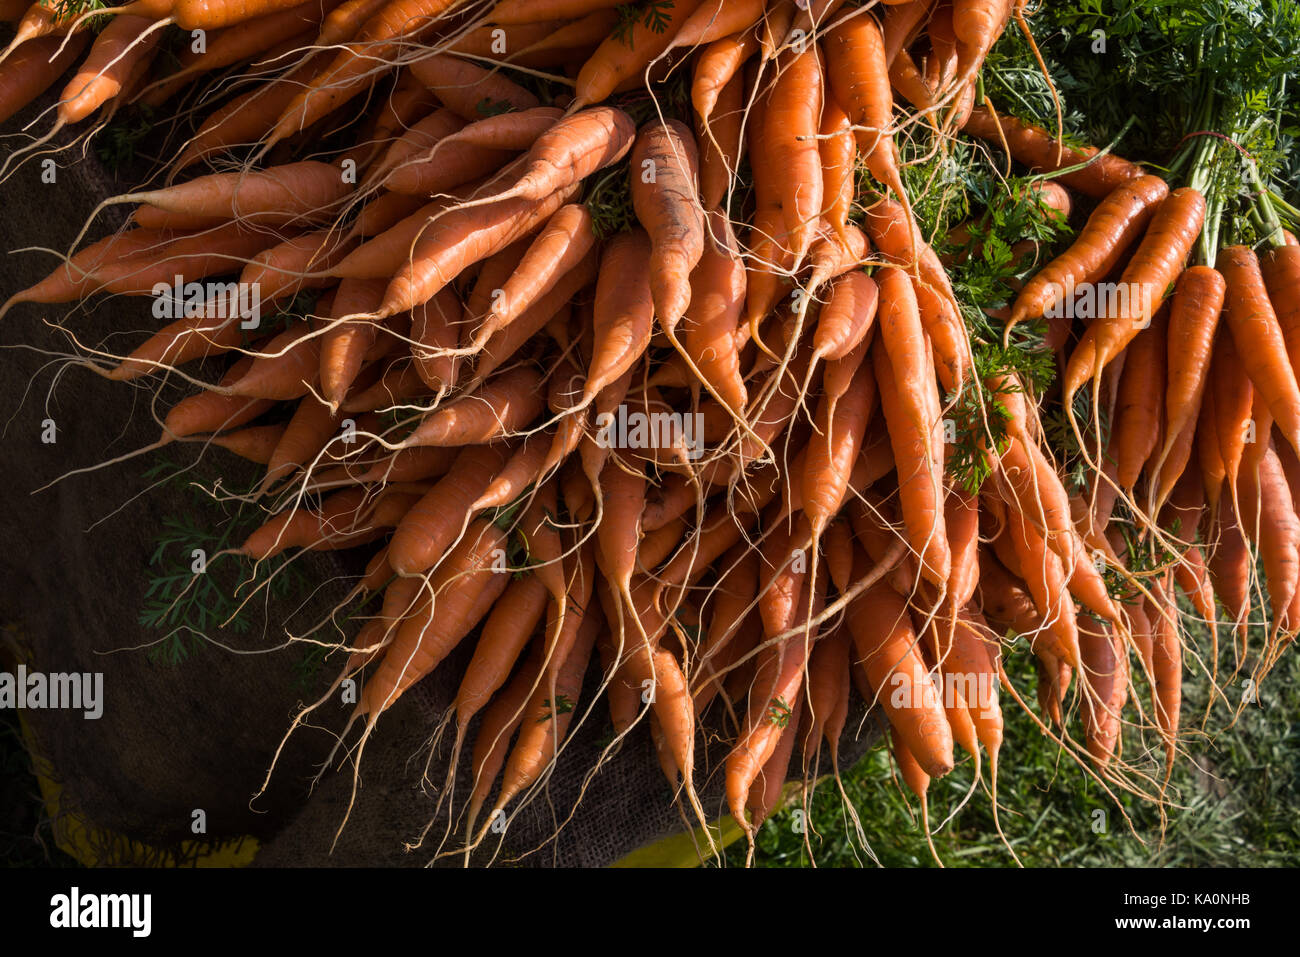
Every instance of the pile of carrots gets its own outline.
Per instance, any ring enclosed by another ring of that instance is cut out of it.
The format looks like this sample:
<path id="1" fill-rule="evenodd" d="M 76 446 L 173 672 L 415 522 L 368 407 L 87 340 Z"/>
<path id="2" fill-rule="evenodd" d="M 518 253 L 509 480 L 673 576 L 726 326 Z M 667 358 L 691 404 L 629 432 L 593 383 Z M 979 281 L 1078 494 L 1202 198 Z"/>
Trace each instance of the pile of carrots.
<path id="1" fill-rule="evenodd" d="M 1026 20 L 1013 0 L 921 0 L 863 5 L 831 0 L 481 0 L 138 0 L 90 18 L 51 4 L 0 3 L 18 33 L 0 65 L 0 119 L 15 114 L 90 50 L 59 98 L 54 131 L 139 101 L 158 107 L 224 70 L 230 93 L 173 156 L 160 187 L 108 199 L 134 205 L 129 227 L 84 246 L 9 303 L 57 304 L 234 274 L 258 288 L 264 316 L 310 291 L 315 307 L 272 332 L 215 309 L 191 309 L 120 357 L 96 350 L 84 364 L 118 382 L 183 378 L 199 390 L 167 411 L 158 443 L 203 442 L 266 466 L 251 496 L 270 516 L 237 551 L 259 562 L 293 549 L 371 548 L 335 686 L 295 722 L 333 701 L 346 677 L 364 689 L 343 737 L 354 761 L 388 707 L 465 643 L 474 648 L 440 732 L 454 729 L 447 782 L 469 745 L 473 792 L 441 791 L 471 848 L 545 785 L 576 719 L 612 722 L 613 744 L 647 721 L 664 775 L 701 825 L 714 816 L 700 803 L 702 734 L 727 740 L 726 804 L 748 835 L 779 805 L 785 780 L 837 764 L 853 688 L 887 720 L 900 777 L 921 800 L 962 752 L 987 761 L 995 811 L 1003 704 L 1013 700 L 1101 785 L 1160 800 L 1159 778 L 1134 779 L 1120 744 L 1126 727 L 1153 731 L 1171 768 L 1179 748 L 1182 677 L 1202 655 L 1216 663 L 1220 602 L 1245 657 L 1261 557 L 1272 624 L 1256 670 L 1262 677 L 1299 626 L 1300 250 L 1279 226 L 1263 254 L 1235 245 L 1189 267 L 1207 213 L 1204 197 L 1104 151 L 1076 149 L 977 100 L 979 66 L 1003 31 Z M 965 132 L 1044 176 L 1036 194 L 1044 219 L 1068 214 L 1074 192 L 1097 204 L 1071 247 L 1029 278 L 1004 318 L 1007 330 L 1047 317 L 1047 343 L 1061 358 L 1061 394 L 1043 395 L 1014 370 L 984 367 L 937 244 L 916 226 L 898 142 L 910 130 L 944 143 Z M 1072 491 L 1044 436 L 1047 405 L 1066 409 L 1090 482 Z M 1064 291 L 1112 278 L 1142 293 L 1090 319 L 1059 318 Z M 1011 682 L 1002 658 L 1014 635 L 1037 657 L 1036 709 Z M 205 50 L 163 68 L 159 39 L 171 28 L 210 31 Z M 620 439 L 610 422 L 685 422 L 651 442 Z M 983 483 L 965 482 L 951 467 L 958 442 L 982 462 Z M 202 381 L 198 362 L 227 356 L 219 382 Z M 1133 517 L 1141 548 L 1111 520 L 1117 507 Z M 654 95 L 676 83 L 690 92 L 678 105 Z"/>

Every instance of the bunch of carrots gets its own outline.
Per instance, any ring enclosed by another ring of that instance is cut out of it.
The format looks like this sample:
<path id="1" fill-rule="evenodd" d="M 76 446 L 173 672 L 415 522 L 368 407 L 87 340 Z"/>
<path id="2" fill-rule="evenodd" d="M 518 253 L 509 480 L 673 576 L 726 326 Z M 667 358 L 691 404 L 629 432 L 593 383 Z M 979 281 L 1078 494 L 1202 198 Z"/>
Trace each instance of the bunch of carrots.
<path id="1" fill-rule="evenodd" d="M 134 205 L 129 227 L 84 246 L 4 306 L 158 294 L 156 286 L 234 274 L 268 307 L 312 292 L 315 307 L 273 333 L 210 302 L 158 330 L 123 357 L 95 349 L 84 364 L 112 380 L 137 383 L 179 377 L 199 389 L 166 412 L 158 442 L 212 445 L 266 467 L 250 497 L 269 515 L 236 552 L 259 562 L 293 549 L 371 548 L 336 683 L 295 722 L 332 700 L 344 678 L 361 678 L 362 696 L 342 737 L 355 761 L 387 708 L 466 643 L 474 648 L 439 732 L 454 730 L 444 802 L 474 848 L 497 820 L 543 789 L 574 725 L 607 707 L 614 743 L 647 721 L 664 775 L 702 825 L 700 732 L 726 739 L 725 801 L 749 837 L 778 804 L 798 753 L 804 780 L 816 775 L 823 746 L 835 768 L 853 688 L 888 721 L 893 756 L 929 830 L 926 790 L 964 752 L 987 763 L 995 811 L 1004 692 L 1102 785 L 1160 800 L 1160 779 L 1134 780 L 1119 745 L 1126 725 L 1153 731 L 1171 768 L 1179 747 L 1182 676 L 1196 658 L 1176 595 L 1182 590 L 1217 648 L 1218 599 L 1244 647 L 1262 557 L 1272 624 L 1260 677 L 1299 628 L 1300 249 L 1278 224 L 1263 255 L 1238 245 L 1194 257 L 1207 209 L 1196 183 L 1178 188 L 1109 152 L 1068 147 L 1047 131 L 999 114 L 979 91 L 978 70 L 1000 34 L 1025 14 L 1012 0 L 920 0 L 862 4 L 821 0 L 483 0 L 138 0 L 112 10 L 2 4 L 18 33 L 0 63 L 0 119 L 53 85 L 90 42 L 88 55 L 59 98 L 54 130 L 4 161 L 8 170 L 65 127 L 136 101 L 158 107 L 220 70 L 240 78 L 168 164 L 164 185 L 106 200 Z M 915 224 L 899 143 L 912 130 L 945 144 L 964 130 L 1044 176 L 1034 195 L 1044 219 L 1068 216 L 1075 192 L 1096 203 L 1072 246 L 1032 275 L 1004 316 L 1007 333 L 1047 316 L 1047 342 L 1063 358 L 1060 396 L 1043 395 L 1015 369 L 983 363 L 943 257 Z M 1065 407 L 1091 483 L 1071 491 L 1044 437 L 1047 403 Z M 1111 278 L 1142 293 L 1084 322 L 1058 316 L 1067 291 Z M 1037 710 L 1028 705 L 1003 668 L 1004 636 L 1021 635 L 1038 660 Z M 158 40 L 171 28 L 212 31 L 204 50 L 161 69 Z M 631 442 L 610 424 L 630 419 L 679 424 Z M 461 808 L 451 783 L 468 744 L 473 785 Z M 1121 505 L 1141 531 L 1136 545 L 1110 518 Z M 197 363 L 227 356 L 219 382 L 202 381 Z M 954 469 L 959 444 L 985 481 Z M 677 104 L 654 95 L 675 82 L 689 93 Z"/>

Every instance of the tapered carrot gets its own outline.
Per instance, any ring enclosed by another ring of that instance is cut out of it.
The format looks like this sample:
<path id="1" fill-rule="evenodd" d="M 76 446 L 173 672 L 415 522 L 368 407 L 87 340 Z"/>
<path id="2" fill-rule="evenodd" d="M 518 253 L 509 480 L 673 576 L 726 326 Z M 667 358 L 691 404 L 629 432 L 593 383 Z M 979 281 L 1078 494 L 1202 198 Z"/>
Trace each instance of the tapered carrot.
<path id="1" fill-rule="evenodd" d="M 602 388 L 619 378 L 642 355 L 649 344 L 652 330 L 654 308 L 650 283 L 650 238 L 639 229 L 615 237 L 607 243 L 602 257 L 597 285 L 594 324 L 595 341 L 587 381 L 583 389 L 582 404 L 587 405 Z"/>
<path id="2" fill-rule="evenodd" d="M 510 584 L 486 620 L 471 659 L 461 680 L 455 703 L 459 736 L 464 734 L 469 722 L 507 680 L 512 669 L 541 619 L 546 606 L 547 592 L 539 579 L 531 575 L 526 575 Z"/>
<path id="3" fill-rule="evenodd" d="M 416 428 L 399 446 L 403 448 L 425 445 L 475 445 L 517 432 L 530 423 L 542 411 L 543 399 L 539 389 L 541 377 L 533 368 L 522 365 L 488 381 L 481 389 L 427 415 Z"/>
<path id="4" fill-rule="evenodd" d="M 718 40 L 696 54 L 692 82 L 692 105 L 699 120 L 707 125 L 724 89 L 738 74 L 743 63 L 758 50 L 758 41 L 754 30 Z"/>
<path id="5" fill-rule="evenodd" d="M 570 107 L 571 111 L 602 102 L 626 82 L 640 79 L 642 72 L 668 49 L 678 31 L 700 4 L 700 0 L 666 0 L 656 9 L 665 17 L 652 23 L 642 16 L 636 19 L 626 34 L 614 35 L 605 40 L 582 66 L 575 81 L 575 101 Z"/>
<path id="6" fill-rule="evenodd" d="M 690 276 L 690 303 L 682 325 L 682 345 L 701 376 L 729 409 L 738 414 L 746 407 L 747 391 L 740 369 L 740 358 L 735 336 L 741 320 L 746 288 L 746 273 L 730 223 L 720 211 L 714 210 L 708 216 L 709 229 L 704 241 L 702 256 Z"/>
<path id="7" fill-rule="evenodd" d="M 593 10 L 617 6 L 616 0 L 498 0 L 486 15 L 486 22 L 493 24 L 506 25 L 528 23 L 541 19 L 569 19 L 581 16 Z"/>
<path id="8" fill-rule="evenodd" d="M 0 124 L 21 110 L 52 85 L 84 51 L 89 40 L 88 33 L 83 32 L 69 38 L 62 52 L 57 52 L 66 38 L 59 36 L 40 37 L 21 44 L 10 58 L 10 63 L 0 74 Z"/>
<path id="9" fill-rule="evenodd" d="M 770 154 L 770 162 L 780 171 L 779 200 L 796 267 L 801 263 L 813 241 L 818 219 L 823 210 L 824 189 L 818 135 L 822 111 L 823 79 L 818 49 L 808 46 L 786 63 L 780 71 L 765 111 L 763 136 Z"/>
<path id="10" fill-rule="evenodd" d="M 1108 455 L 1116 462 L 1116 478 L 1121 488 L 1131 493 L 1146 462 L 1158 446 L 1162 421 L 1162 407 L 1155 398 L 1165 390 L 1165 366 L 1167 354 L 1168 310 L 1161 309 L 1149 327 L 1139 333 L 1129 348 L 1120 381 Z"/>
<path id="11" fill-rule="evenodd" d="M 146 17 L 120 16 L 113 18 L 96 39 L 84 63 L 61 92 L 57 113 L 57 127 L 80 122 L 120 93 L 127 78 L 136 65 L 152 55 L 161 34 L 157 29 L 147 33 L 154 24 Z"/>
<path id="12" fill-rule="evenodd" d="M 257 171 L 212 174 L 164 189 L 119 195 L 101 204 L 137 202 L 153 208 L 149 213 L 137 212 L 137 221 L 142 214 L 152 221 L 140 224 L 158 228 L 170 225 L 165 214 L 178 217 L 209 217 L 219 220 L 236 220 L 267 225 L 288 223 L 325 214 L 352 190 L 339 166 L 316 161 L 303 161 Z"/>
<path id="13" fill-rule="evenodd" d="M 228 387 L 234 395 L 281 400 L 297 398 L 306 394 L 317 382 L 320 370 L 320 338 L 311 334 L 310 324 L 297 321 L 262 347 L 263 355 L 257 356 L 246 374 Z"/>
<path id="14" fill-rule="evenodd" d="M 1059 310 L 1073 290 L 1105 278 L 1149 223 L 1158 205 L 1169 193 L 1168 187 L 1160 177 L 1141 175 L 1120 185 L 1102 199 L 1070 247 L 1032 276 L 1019 293 L 1013 305 L 1009 325 Z"/>
<path id="15" fill-rule="evenodd" d="M 1080 698 L 1080 708 L 1084 723 L 1086 747 L 1090 757 L 1098 767 L 1104 767 L 1114 758 L 1118 746 L 1121 727 L 1120 713 L 1127 698 L 1128 680 L 1128 656 L 1120 639 L 1111 627 L 1085 617 L 1079 624 L 1079 653 L 1082 660 L 1080 679 L 1088 688 Z"/>
<path id="16" fill-rule="evenodd" d="M 1286 344 L 1287 352 L 1294 369 L 1300 361 L 1300 298 L 1294 291 L 1300 284 L 1300 247 L 1288 243 L 1270 249 L 1259 256 L 1260 270 Z"/>
<path id="17" fill-rule="evenodd" d="M 983 106 L 972 111 L 963 127 L 964 131 L 1000 146 L 1004 137 L 1013 158 L 1027 165 L 1035 172 L 1054 171 L 1087 163 L 1083 169 L 1056 177 L 1064 185 L 1098 199 L 1104 199 L 1110 192 L 1142 174 L 1141 167 L 1112 154 L 1100 155 L 1096 148 L 1073 149 L 1057 143 L 1045 130 L 1009 116 L 993 114 Z"/>
<path id="18" fill-rule="evenodd" d="M 468 446 L 459 456 L 451 473 L 446 476 L 415 505 L 395 531 L 389 547 L 389 562 L 398 574 L 416 574 L 431 568 L 461 533 L 470 516 L 472 503 L 480 496 L 505 460 L 503 449 L 485 446 Z"/>
<path id="19" fill-rule="evenodd" d="M 340 405 L 360 371 L 367 352 L 377 336 L 375 323 L 364 320 L 337 324 L 322 336 L 320 358 L 320 378 L 322 394 L 327 401 L 336 407 Z M 377 307 L 386 284 L 382 279 L 358 280 L 345 278 L 339 285 L 330 314 L 334 318 L 371 312 Z"/>
<path id="20" fill-rule="evenodd" d="M 1286 344 L 1275 312 L 1270 301 L 1255 254 L 1246 246 L 1230 246 L 1220 251 L 1216 265 L 1226 285 L 1224 317 L 1242 363 L 1258 394 L 1262 397 L 1283 435 L 1294 448 L 1300 449 L 1300 392 L 1295 373 L 1287 359 Z"/>
<path id="21" fill-rule="evenodd" d="M 1089 380 L 1099 380 L 1102 371 L 1148 323 L 1180 272 L 1202 225 L 1205 212 L 1205 199 L 1196 189 L 1182 188 L 1173 192 L 1161 202 L 1139 246 L 1121 275 L 1117 289 L 1124 291 L 1114 310 L 1108 310 L 1090 325 L 1069 361 L 1064 380 L 1064 400 L 1068 406 L 1080 387 Z"/>

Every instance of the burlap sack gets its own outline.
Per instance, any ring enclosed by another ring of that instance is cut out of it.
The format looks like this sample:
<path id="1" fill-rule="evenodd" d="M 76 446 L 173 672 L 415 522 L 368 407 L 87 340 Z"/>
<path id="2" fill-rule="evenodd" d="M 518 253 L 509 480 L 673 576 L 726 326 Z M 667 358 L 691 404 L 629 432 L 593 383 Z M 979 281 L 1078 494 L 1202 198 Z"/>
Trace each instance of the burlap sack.
<path id="1" fill-rule="evenodd" d="M 71 470 L 92 466 L 154 442 L 160 431 L 149 410 L 156 383 L 135 388 L 111 382 L 58 361 L 73 350 L 66 336 L 45 323 L 60 322 L 84 346 L 126 352 L 156 325 L 146 299 L 100 299 L 91 308 L 20 305 L 0 322 L 4 454 L 0 458 L 0 485 L 8 493 L 8 520 L 0 525 L 0 614 L 19 625 L 35 670 L 104 672 L 105 710 L 97 721 L 69 711 L 30 711 L 26 716 L 64 789 L 63 802 L 103 828 L 166 849 L 193 838 L 194 811 L 204 811 L 208 841 L 253 835 L 264 843 L 255 863 L 265 866 L 426 865 L 447 829 L 445 817 L 433 825 L 422 849 L 404 849 L 427 827 L 444 782 L 449 739 L 431 759 L 426 744 L 453 695 L 470 643 L 387 712 L 366 747 L 348 825 L 335 840 L 354 789 L 350 764 L 327 771 L 313 791 L 307 786 L 334 740 L 326 730 L 303 729 L 288 741 L 266 794 L 250 803 L 300 702 L 315 700 L 335 672 L 334 658 L 306 689 L 299 684 L 300 647 L 271 652 L 287 626 L 313 622 L 343 595 L 373 549 L 300 559 L 319 592 L 266 608 L 252 602 L 245 612 L 255 623 L 246 635 L 220 634 L 231 650 L 209 646 L 178 665 L 151 663 L 144 648 L 161 634 L 137 624 L 150 573 L 147 565 L 163 518 L 194 508 L 194 499 L 174 483 L 151 491 L 145 473 L 159 452 L 72 477 L 34 495 L 32 491 Z M 571 737 L 547 787 L 476 860 L 533 865 L 602 866 L 684 824 L 642 726 L 592 780 L 586 780 L 611 732 L 605 703 L 601 701 Z M 94 157 L 77 149 L 59 154 L 56 183 L 42 184 L 39 164 L 29 163 L 0 188 L 0 239 L 6 252 L 29 245 L 66 249 L 99 199 L 136 185 L 128 177 L 113 182 Z M 51 255 L 27 252 L 0 258 L 0 292 L 4 298 L 42 278 L 56 264 Z M 721 751 L 715 744 L 703 759 L 700 779 L 707 812 L 721 815 Z M 242 480 L 254 475 L 247 463 L 214 448 L 202 460 Z M 337 731 L 350 708 L 332 700 L 315 721 Z M 87 236 L 95 239 L 121 222 L 121 213 L 101 214 Z M 458 812 L 469 789 L 466 753 L 455 792 Z M 199 447 L 185 444 L 173 455 L 187 463 L 199 456 Z M 58 441 L 41 442 L 42 422 L 53 418 Z M 11 133 L 36 115 L 35 106 L 6 124 Z M 865 740 L 845 743 L 846 762 L 866 749 Z M 597 671 L 592 669 L 580 712 L 590 704 Z M 166 394 L 172 402 L 186 390 L 172 384 Z"/>

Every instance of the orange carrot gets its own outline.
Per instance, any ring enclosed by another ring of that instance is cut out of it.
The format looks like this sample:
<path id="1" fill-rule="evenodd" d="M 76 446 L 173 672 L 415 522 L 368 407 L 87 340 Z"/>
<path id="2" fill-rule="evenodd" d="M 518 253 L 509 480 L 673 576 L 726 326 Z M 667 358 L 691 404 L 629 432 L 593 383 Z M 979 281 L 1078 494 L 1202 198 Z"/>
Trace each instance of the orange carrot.
<path id="1" fill-rule="evenodd" d="M 823 79 L 818 50 L 812 46 L 807 46 L 781 67 L 765 112 L 763 136 L 772 164 L 781 171 L 779 197 L 784 221 L 796 267 L 803 261 L 813 240 L 818 220 L 823 210 L 824 189 L 818 136 L 822 111 Z M 870 17 L 860 17 L 853 22 L 870 21 Z"/>

